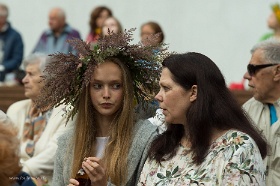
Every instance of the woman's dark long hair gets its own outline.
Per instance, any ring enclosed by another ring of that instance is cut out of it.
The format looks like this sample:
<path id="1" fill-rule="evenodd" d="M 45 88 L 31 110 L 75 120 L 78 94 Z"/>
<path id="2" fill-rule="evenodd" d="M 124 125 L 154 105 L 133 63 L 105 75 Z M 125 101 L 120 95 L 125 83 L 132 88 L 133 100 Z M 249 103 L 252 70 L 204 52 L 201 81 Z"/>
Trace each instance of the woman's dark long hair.
<path id="1" fill-rule="evenodd" d="M 241 108 L 227 87 L 223 76 L 219 69 L 211 59 L 204 55 L 199 53 L 190 52 L 185 54 L 174 54 L 166 58 L 163 63 L 163 68 L 168 68 L 172 75 L 172 79 L 186 90 L 189 90 L 193 85 L 197 85 L 197 99 L 191 105 L 186 114 L 187 122 L 186 126 L 180 125 L 169 125 L 166 132 L 156 138 L 153 142 L 149 151 L 149 157 L 156 160 L 158 163 L 171 158 L 175 155 L 180 142 L 183 136 L 186 135 L 191 143 L 191 151 L 193 154 L 193 162 L 198 165 L 202 163 L 210 146 L 213 129 L 224 130 L 235 129 L 246 133 L 253 138 L 257 145 L 263 158 L 267 155 L 267 144 L 264 137 L 252 123 L 250 119 Z"/>

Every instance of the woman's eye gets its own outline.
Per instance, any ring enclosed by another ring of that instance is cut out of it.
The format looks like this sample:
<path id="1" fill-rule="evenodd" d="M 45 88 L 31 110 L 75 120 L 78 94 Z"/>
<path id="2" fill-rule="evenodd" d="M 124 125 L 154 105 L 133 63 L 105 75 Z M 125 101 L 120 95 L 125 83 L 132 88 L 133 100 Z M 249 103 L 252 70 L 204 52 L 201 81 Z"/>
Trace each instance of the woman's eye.
<path id="1" fill-rule="evenodd" d="M 162 88 L 165 90 L 163 91 L 167 91 L 171 89 L 170 88 L 166 86 L 162 86 Z"/>
<path id="2" fill-rule="evenodd" d="M 99 84 L 93 84 L 93 88 L 98 89 L 102 88 L 101 87 L 101 85 Z"/>
<path id="3" fill-rule="evenodd" d="M 121 86 L 121 84 L 115 84 L 111 87 L 114 89 L 119 89 Z"/>

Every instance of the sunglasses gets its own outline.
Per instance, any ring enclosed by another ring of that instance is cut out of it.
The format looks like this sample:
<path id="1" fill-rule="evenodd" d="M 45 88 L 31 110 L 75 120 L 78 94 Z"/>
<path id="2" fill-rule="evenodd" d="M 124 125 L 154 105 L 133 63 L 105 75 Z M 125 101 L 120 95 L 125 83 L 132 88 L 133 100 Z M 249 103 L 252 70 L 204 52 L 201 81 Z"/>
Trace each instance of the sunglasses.
<path id="1" fill-rule="evenodd" d="M 279 65 L 277 64 L 266 64 L 258 65 L 248 64 L 247 69 L 249 75 L 251 76 L 256 75 L 254 74 L 258 71 L 256 70 L 260 70 L 260 69 L 276 65 Z"/>

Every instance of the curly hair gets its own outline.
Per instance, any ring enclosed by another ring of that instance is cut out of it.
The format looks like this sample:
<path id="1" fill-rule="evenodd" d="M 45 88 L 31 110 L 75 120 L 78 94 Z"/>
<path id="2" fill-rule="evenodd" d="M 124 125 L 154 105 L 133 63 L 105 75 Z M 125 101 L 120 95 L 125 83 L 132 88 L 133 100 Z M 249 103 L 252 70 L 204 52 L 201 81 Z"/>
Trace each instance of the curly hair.
<path id="1" fill-rule="evenodd" d="M 21 169 L 19 159 L 18 153 L 19 149 L 19 141 L 17 138 L 17 131 L 12 125 L 5 123 L 1 121 L 0 124 L 0 175 L 1 185 L 10 185 L 16 181 L 15 177 L 18 175 Z"/>

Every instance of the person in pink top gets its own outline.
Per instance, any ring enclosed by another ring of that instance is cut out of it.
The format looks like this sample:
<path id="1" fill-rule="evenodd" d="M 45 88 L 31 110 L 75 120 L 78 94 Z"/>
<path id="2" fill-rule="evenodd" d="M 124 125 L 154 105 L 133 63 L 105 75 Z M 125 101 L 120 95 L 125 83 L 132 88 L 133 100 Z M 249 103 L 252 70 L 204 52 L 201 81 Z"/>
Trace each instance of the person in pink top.
<path id="1" fill-rule="evenodd" d="M 102 27 L 104 20 L 113 15 L 112 11 L 108 8 L 104 6 L 99 6 L 94 9 L 91 14 L 90 19 L 89 26 L 90 24 L 90 31 L 88 35 L 87 36 L 86 41 L 89 43 L 95 43 L 100 36 L 102 32 Z"/>

